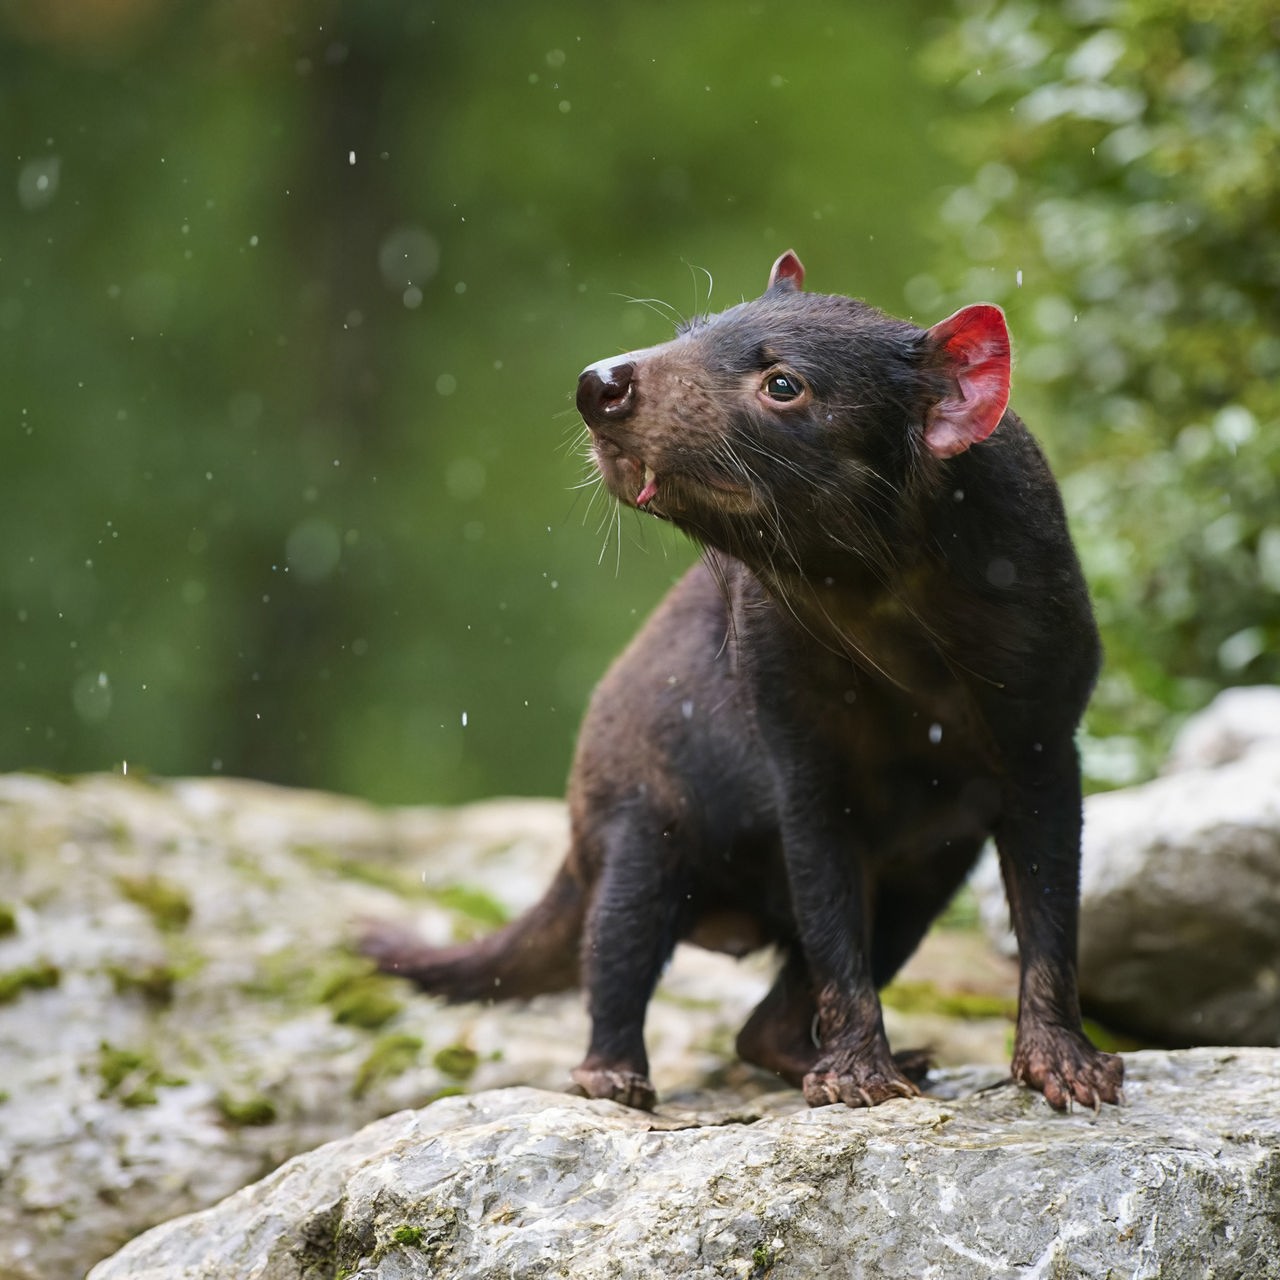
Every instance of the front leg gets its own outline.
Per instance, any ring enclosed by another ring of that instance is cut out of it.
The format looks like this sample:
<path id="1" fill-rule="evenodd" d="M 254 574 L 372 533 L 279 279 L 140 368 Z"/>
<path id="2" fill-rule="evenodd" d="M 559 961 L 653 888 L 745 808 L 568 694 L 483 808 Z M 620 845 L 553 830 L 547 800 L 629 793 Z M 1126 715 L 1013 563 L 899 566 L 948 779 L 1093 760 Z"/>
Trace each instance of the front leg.
<path id="1" fill-rule="evenodd" d="M 1119 1056 L 1100 1052 L 1090 1042 L 1082 1029 L 1077 980 L 1077 940 L 1082 809 L 1078 759 L 1073 745 L 1062 751 L 1060 766 L 1039 778 L 1006 783 L 1005 811 L 996 830 L 996 842 L 1020 953 L 1019 1009 L 1012 1072 L 1016 1080 L 1041 1091 L 1052 1106 L 1063 1111 L 1074 1101 L 1096 1109 L 1102 1102 L 1119 1103 L 1123 1079 L 1123 1061 Z"/>
<path id="2" fill-rule="evenodd" d="M 917 1087 L 902 1073 L 890 1052 L 871 969 L 871 921 L 865 857 L 861 855 L 844 806 L 834 801 L 832 791 L 813 786 L 813 772 L 807 767 L 792 774 L 784 794 L 784 854 L 796 921 L 815 996 L 820 1046 L 817 1058 L 801 1083 L 807 1103 L 815 1107 L 842 1101 L 851 1106 L 873 1106 L 891 1098 L 917 1095 Z"/>

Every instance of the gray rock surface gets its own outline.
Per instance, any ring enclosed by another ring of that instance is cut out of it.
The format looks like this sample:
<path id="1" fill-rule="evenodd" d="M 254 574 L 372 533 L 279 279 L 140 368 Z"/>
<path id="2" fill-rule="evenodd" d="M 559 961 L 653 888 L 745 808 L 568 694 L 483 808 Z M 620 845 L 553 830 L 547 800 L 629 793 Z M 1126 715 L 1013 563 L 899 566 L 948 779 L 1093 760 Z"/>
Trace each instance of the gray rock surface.
<path id="1" fill-rule="evenodd" d="M 1163 773 L 1171 773 L 1194 769 L 1214 768 L 1241 758 L 1256 747 L 1267 743 L 1280 745 L 1280 687 L 1264 686 L 1247 686 L 1228 689 L 1218 694 L 1204 710 L 1188 719 L 1174 740 Z"/>
<path id="2" fill-rule="evenodd" d="M 1257 747 L 1241 758 L 1216 768 L 1184 771 L 1133 789 L 1091 797 L 1087 811 L 1081 933 L 1081 991 L 1091 1010 L 1109 1024 L 1162 1044 L 1280 1044 L 1280 747 Z"/>
<path id="3" fill-rule="evenodd" d="M 291 1157 L 401 1108 L 422 1106 L 441 1093 L 529 1085 L 561 1090 L 586 1046 L 587 1024 L 577 993 L 518 1006 L 446 1006 L 371 972 L 347 947 L 358 917 L 396 917 L 439 941 L 485 928 L 535 899 L 565 849 L 566 821 L 559 801 L 499 801 L 457 809 L 378 809 L 354 800 L 221 779 L 156 783 L 115 776 L 70 780 L 0 775 L 0 1276 L 5 1280 L 67 1280 L 152 1224 L 216 1202 Z M 665 1098 L 721 1086 L 739 1103 L 777 1083 L 733 1062 L 733 1034 L 769 984 L 771 959 L 763 955 L 741 962 L 682 947 L 649 1011 L 648 1028 L 655 1082 Z M 914 1013 L 888 1012 L 889 1031 L 900 1046 L 933 1044 L 941 1060 L 1006 1063 L 1012 972 L 971 933 L 941 935 L 929 942 L 902 990 Z M 964 1020 L 947 1016 L 932 993 L 958 986 L 986 993 Z"/>
<path id="4" fill-rule="evenodd" d="M 1177 1046 L 1205 1044 L 1280 1045 L 1280 689 L 1230 689 L 1184 727 L 1170 762 L 1173 771 L 1146 784 L 1089 797 L 1086 802 L 1081 881 L 1080 986 L 1086 1010 L 1113 1029 L 1158 1044 Z M 974 886 L 991 939 L 1007 954 L 1017 954 L 995 858 L 987 856 L 974 876 Z"/>
<path id="5" fill-rule="evenodd" d="M 942 1280 L 1267 1277 L 1280 1274 L 1280 1053 L 1264 1050 L 1141 1053 L 1130 1058 L 1127 1106 L 1058 1117 L 1037 1097 L 1009 1085 L 952 1101 L 894 1101 L 868 1112 L 836 1107 L 797 1112 L 794 1093 L 735 1109 L 645 1117 L 615 1106 L 518 1089 L 448 1100 L 383 1119 L 357 1134 L 300 1157 L 215 1208 L 152 1230 L 94 1269 L 89 1280 L 266 1280 L 545 1277 L 608 1278 Z"/>

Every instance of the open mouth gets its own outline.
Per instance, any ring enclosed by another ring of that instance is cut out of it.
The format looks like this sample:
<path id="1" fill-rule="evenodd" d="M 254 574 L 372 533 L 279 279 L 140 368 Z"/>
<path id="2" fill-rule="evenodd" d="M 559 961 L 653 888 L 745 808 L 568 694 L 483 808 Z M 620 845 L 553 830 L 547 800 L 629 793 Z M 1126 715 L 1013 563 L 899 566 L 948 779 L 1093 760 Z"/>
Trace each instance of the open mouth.
<path id="1" fill-rule="evenodd" d="M 659 494 L 659 479 L 652 466 L 637 457 L 601 445 L 597 442 L 595 450 L 597 465 L 610 491 L 621 500 L 639 509 L 649 509 Z"/>
<path id="2" fill-rule="evenodd" d="M 606 447 L 596 444 L 596 462 L 610 492 L 625 504 L 662 518 L 669 518 L 677 512 L 704 502 L 726 513 L 747 510 L 753 505 L 749 486 L 724 477 L 700 475 L 696 478 L 684 472 L 658 474 L 652 465 L 639 457 Z"/>
<path id="3" fill-rule="evenodd" d="M 645 508 L 656 496 L 658 492 L 658 486 L 656 474 L 651 467 L 646 464 L 643 469 L 644 485 L 635 498 L 635 505 L 639 508 Z"/>

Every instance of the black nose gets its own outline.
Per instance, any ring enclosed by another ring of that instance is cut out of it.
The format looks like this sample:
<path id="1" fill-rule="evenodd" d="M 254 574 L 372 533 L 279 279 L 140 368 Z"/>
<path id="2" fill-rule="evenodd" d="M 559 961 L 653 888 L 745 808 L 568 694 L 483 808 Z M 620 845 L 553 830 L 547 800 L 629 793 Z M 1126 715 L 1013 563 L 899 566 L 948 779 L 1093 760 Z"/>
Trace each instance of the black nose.
<path id="1" fill-rule="evenodd" d="M 616 365 L 598 364 L 589 367 L 580 375 L 577 392 L 577 407 L 589 427 L 599 428 L 610 422 L 626 418 L 633 412 L 635 401 L 634 365 L 628 361 Z"/>

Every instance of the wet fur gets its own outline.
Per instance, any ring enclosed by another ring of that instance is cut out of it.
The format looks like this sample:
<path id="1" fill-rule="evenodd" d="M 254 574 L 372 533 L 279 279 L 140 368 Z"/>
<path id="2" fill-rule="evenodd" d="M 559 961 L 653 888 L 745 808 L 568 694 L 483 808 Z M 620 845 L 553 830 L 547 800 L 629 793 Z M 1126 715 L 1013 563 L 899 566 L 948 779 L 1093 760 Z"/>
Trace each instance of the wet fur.
<path id="1" fill-rule="evenodd" d="M 663 964 L 681 939 L 740 954 L 770 944 L 782 955 L 777 983 L 739 1035 L 739 1054 L 804 1088 L 809 1101 L 869 1105 L 913 1091 L 920 1064 L 893 1060 L 885 1040 L 876 990 L 891 979 L 967 875 L 986 837 L 997 839 L 1024 963 L 1014 1073 L 1058 1105 L 1117 1100 L 1123 1068 L 1083 1038 L 1076 995 L 1075 942 L 1081 801 L 1074 733 L 1099 667 L 1098 637 L 1056 487 L 1037 445 L 1011 410 L 987 440 L 942 459 L 924 443 L 930 412 L 956 388 L 955 371 L 931 334 L 845 297 L 804 294 L 776 270 L 765 296 L 693 325 L 667 345 L 632 354 L 634 408 L 614 422 L 595 408 L 588 413 L 599 468 L 611 492 L 630 506 L 652 472 L 658 480 L 648 511 L 677 524 L 706 549 L 599 684 L 582 728 L 569 785 L 572 848 L 547 897 L 525 917 L 476 945 L 437 951 L 384 932 L 366 942 L 384 967 L 450 999 L 517 996 L 585 982 L 592 1022 L 591 1047 L 574 1077 L 586 1092 L 645 1107 L 654 1102 L 642 1032 L 645 1009 Z M 779 366 L 801 379 L 809 399 L 777 410 L 757 393 L 764 372 Z"/>

